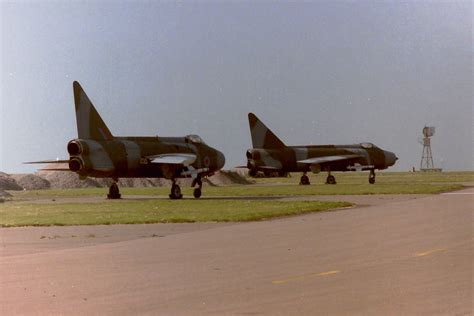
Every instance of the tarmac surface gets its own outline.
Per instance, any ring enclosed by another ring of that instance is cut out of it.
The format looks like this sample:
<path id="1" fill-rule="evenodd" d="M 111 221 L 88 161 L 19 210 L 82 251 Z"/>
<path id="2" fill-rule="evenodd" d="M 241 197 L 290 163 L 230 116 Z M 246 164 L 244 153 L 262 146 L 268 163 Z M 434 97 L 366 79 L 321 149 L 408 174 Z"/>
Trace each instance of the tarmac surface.
<path id="1" fill-rule="evenodd" d="M 174 224 L 9 228 L 0 229 L 0 314 L 79 314 L 230 315 L 435 315 L 473 315 L 473 237 L 474 187 L 460 191 L 431 196 L 403 197 L 371 196 L 360 197 L 356 208 L 311 214 L 268 221 L 236 224 Z M 351 196 L 338 199 L 351 201 Z"/>

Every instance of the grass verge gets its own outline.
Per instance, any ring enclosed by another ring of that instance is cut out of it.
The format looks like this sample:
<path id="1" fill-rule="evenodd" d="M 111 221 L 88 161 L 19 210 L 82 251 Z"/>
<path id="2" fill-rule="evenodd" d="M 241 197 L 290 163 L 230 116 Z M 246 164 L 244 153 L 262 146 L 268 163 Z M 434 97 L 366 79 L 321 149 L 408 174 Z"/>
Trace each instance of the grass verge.
<path id="1" fill-rule="evenodd" d="M 234 186 L 212 187 L 207 186 L 203 188 L 203 197 L 221 196 L 255 197 L 270 196 L 291 196 L 314 195 L 350 195 L 385 194 L 433 194 L 461 189 L 464 187 L 460 184 L 444 184 L 400 183 L 360 184 L 340 183 L 336 185 L 313 184 L 308 186 L 301 186 L 293 184 L 265 185 L 240 185 Z M 82 189 L 41 190 L 17 192 L 12 192 L 15 200 L 45 198 L 90 196 L 105 196 L 107 192 L 107 188 L 86 188 Z M 120 189 L 123 196 L 132 195 L 165 196 L 169 194 L 170 187 L 155 187 L 151 188 L 122 188 Z M 185 196 L 192 196 L 192 188 L 186 187 L 182 187 L 182 191 Z"/>
<path id="2" fill-rule="evenodd" d="M 426 184 L 461 183 L 474 182 L 474 172 L 470 171 L 456 172 L 385 172 L 376 172 L 376 185 L 381 184 L 402 184 L 406 185 L 419 184 Z M 367 184 L 368 180 L 369 172 L 333 172 L 332 174 L 335 176 L 338 184 L 349 184 L 356 185 Z M 289 177 L 281 178 L 255 178 L 256 183 L 263 184 L 277 183 L 284 184 L 298 184 L 301 174 L 299 173 L 291 173 Z M 319 174 L 308 173 L 308 175 L 312 184 L 322 184 L 326 181 L 327 173 L 322 172 Z"/>
<path id="3" fill-rule="evenodd" d="M 0 209 L 0 226 L 4 227 L 23 226 L 81 225 L 165 223 L 202 222 L 229 222 L 256 221 L 285 216 L 301 214 L 351 206 L 351 203 L 343 202 L 301 201 L 292 202 L 260 200 L 181 200 L 177 201 L 165 200 L 149 200 L 147 201 L 107 201 L 103 203 L 89 203 L 79 204 L 75 203 L 49 204 L 36 203 L 32 204 L 14 203 L 5 203 Z"/>

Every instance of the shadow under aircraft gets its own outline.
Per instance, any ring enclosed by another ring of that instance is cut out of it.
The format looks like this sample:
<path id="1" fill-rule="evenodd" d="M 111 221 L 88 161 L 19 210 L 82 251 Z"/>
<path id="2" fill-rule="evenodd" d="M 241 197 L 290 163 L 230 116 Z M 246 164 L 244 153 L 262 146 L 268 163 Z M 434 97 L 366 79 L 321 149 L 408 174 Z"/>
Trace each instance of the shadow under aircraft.
<path id="1" fill-rule="evenodd" d="M 266 126 L 259 120 L 255 114 L 249 112 L 248 117 L 253 148 L 246 151 L 247 162 L 247 166 L 250 176 L 256 176 L 259 171 L 269 174 L 275 172 L 282 176 L 290 172 L 303 172 L 299 184 L 306 185 L 310 184 L 309 177 L 305 174 L 309 171 L 316 173 L 323 171 L 329 172 L 325 183 L 330 184 L 336 184 L 336 180 L 330 171 L 353 171 L 370 170 L 369 179 L 369 183 L 375 183 L 375 169 L 382 170 L 394 165 L 397 159 L 396 155 L 392 152 L 383 150 L 371 143 L 365 143 L 349 145 L 318 145 L 296 146 L 287 146 Z"/>
<path id="2" fill-rule="evenodd" d="M 68 168 L 47 169 L 61 171 L 71 171 L 77 173 L 82 180 L 87 177 L 104 178 L 111 178 L 113 182 L 109 189 L 108 198 L 121 198 L 117 182 L 119 178 L 165 178 L 172 181 L 171 191 L 169 195 L 171 199 L 182 199 L 181 189 L 175 180 L 179 178 L 192 178 L 193 195 L 197 198 L 201 197 L 202 178 L 211 175 L 222 168 L 225 163 L 225 157 L 221 152 L 209 146 L 197 135 L 190 135 L 182 137 L 162 137 L 158 136 L 144 137 L 123 137 L 113 136 L 79 83 L 75 81 L 73 87 L 78 137 L 67 144 L 67 150 L 70 156 L 68 160 L 53 160 L 32 162 L 28 163 L 68 163 Z"/>

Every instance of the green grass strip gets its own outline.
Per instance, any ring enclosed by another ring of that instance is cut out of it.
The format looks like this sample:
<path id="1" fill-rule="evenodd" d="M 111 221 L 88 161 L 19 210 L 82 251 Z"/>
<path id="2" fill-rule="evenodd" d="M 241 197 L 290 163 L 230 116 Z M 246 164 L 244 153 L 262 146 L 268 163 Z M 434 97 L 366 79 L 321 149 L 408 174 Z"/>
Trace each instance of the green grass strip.
<path id="1" fill-rule="evenodd" d="M 406 183 L 360 184 L 339 183 L 336 185 L 314 184 L 307 186 L 302 186 L 295 184 L 259 185 L 246 185 L 215 187 L 203 186 L 203 197 L 222 196 L 252 197 L 275 196 L 327 195 L 349 195 L 394 194 L 433 194 L 462 189 L 464 185 L 458 184 L 432 184 L 414 183 L 410 184 Z M 84 189 L 42 190 L 18 192 L 12 192 L 15 200 L 34 198 L 79 197 L 80 196 L 94 196 L 105 197 L 108 188 L 86 188 Z M 156 187 L 154 188 L 122 188 L 120 189 L 123 196 L 132 195 L 160 196 L 168 196 L 170 187 Z M 192 197 L 192 188 L 182 186 L 182 191 L 185 196 Z"/>
<path id="2" fill-rule="evenodd" d="M 130 201 L 105 201 L 101 203 L 69 203 L 55 204 L 55 202 L 27 204 L 11 202 L 7 202 L 0 206 L 0 227 L 23 226 L 80 225 L 166 223 L 203 222 L 227 222 L 258 221 L 277 217 L 301 214 L 352 206 L 347 202 L 295 201 L 244 200 L 164 200 Z"/>

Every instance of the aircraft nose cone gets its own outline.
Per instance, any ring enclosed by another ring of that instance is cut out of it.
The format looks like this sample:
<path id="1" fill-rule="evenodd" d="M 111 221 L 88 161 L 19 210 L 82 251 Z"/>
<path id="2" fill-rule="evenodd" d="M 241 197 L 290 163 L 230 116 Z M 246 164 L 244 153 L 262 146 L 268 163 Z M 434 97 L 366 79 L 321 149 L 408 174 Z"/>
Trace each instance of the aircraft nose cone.
<path id="1" fill-rule="evenodd" d="M 393 152 L 385 151 L 385 160 L 386 166 L 393 166 L 398 159 L 398 158 Z"/>
<path id="2" fill-rule="evenodd" d="M 225 157 L 223 153 L 219 151 L 217 153 L 217 167 L 218 169 L 222 169 L 225 163 Z"/>

